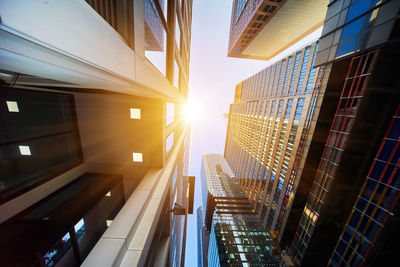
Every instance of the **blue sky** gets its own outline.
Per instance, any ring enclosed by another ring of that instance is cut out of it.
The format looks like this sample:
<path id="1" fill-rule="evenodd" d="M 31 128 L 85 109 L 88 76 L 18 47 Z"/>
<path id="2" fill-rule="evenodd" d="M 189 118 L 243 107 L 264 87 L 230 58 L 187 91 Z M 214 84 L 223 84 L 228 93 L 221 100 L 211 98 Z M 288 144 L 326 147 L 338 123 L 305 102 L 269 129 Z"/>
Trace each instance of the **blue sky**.
<path id="1" fill-rule="evenodd" d="M 227 120 L 223 116 L 223 112 L 229 112 L 229 106 L 233 101 L 234 97 L 235 85 L 245 79 L 311 42 L 319 38 L 322 28 L 319 29 L 269 61 L 233 58 L 227 57 L 227 49 L 229 37 L 230 20 L 232 7 L 232 0 L 195 0 L 193 4 L 191 50 L 189 82 L 189 99 L 197 104 L 200 109 L 197 119 L 193 122 L 191 153 L 189 175 L 196 176 L 195 198 L 194 205 L 194 214 L 189 216 L 188 225 L 185 266 L 197 266 L 196 210 L 202 204 L 200 179 L 201 155 L 208 153 L 218 153 L 223 154 L 226 134 Z"/>
<path id="2" fill-rule="evenodd" d="M 194 211 L 201 205 L 201 192 L 200 179 L 201 155 L 207 153 L 223 153 L 224 149 L 227 121 L 222 114 L 229 111 L 229 104 L 233 103 L 235 85 L 268 65 L 265 61 L 230 58 L 226 57 L 229 35 L 230 19 L 232 4 L 232 0 L 196 0 L 193 4 L 192 31 L 189 85 L 189 98 L 196 102 L 201 109 L 193 125 L 191 154 L 189 174 L 196 176 Z M 189 215 L 188 222 L 187 242 L 185 266 L 197 266 L 196 214 Z"/>

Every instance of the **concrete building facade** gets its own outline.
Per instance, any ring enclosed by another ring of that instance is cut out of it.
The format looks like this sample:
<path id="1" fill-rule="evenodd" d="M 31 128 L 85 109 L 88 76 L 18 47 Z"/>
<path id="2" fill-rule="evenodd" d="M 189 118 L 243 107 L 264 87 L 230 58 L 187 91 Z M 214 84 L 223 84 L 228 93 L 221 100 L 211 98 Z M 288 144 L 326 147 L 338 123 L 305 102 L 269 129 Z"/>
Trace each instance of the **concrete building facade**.
<path id="1" fill-rule="evenodd" d="M 159 1 L 155 0 L 123 1 L 74 0 L 70 1 L 6 1 L 0 1 L 0 77 L 1 81 L 0 98 L 0 233 L 1 260 L 7 266 L 136 266 L 184 266 L 187 214 L 193 212 L 194 177 L 187 176 L 191 139 L 190 124 L 184 121 L 180 110 L 187 97 L 192 1 Z"/>

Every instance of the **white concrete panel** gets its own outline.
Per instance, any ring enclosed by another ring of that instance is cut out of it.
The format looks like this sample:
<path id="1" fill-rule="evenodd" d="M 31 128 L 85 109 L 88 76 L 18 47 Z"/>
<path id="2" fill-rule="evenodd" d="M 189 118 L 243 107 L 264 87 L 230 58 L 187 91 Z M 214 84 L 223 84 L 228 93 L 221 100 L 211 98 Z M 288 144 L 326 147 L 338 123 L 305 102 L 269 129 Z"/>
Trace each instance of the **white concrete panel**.
<path id="1" fill-rule="evenodd" d="M 98 266 L 104 267 L 119 266 L 126 251 L 125 243 L 123 239 L 107 238 L 102 237 L 97 243 L 89 255 L 82 264 L 81 266 L 88 267 L 100 267 Z"/>
<path id="2" fill-rule="evenodd" d="M 136 54 L 135 62 L 136 60 L 136 81 L 141 84 L 145 86 L 150 88 L 154 88 L 168 96 L 172 96 L 176 102 L 177 99 L 183 100 L 182 96 L 179 93 L 169 82 L 167 78 L 162 75 L 151 63 Z"/>
<path id="3" fill-rule="evenodd" d="M 149 170 L 149 171 L 145 176 L 138 186 L 137 189 L 150 190 L 152 190 L 154 187 L 156 183 L 159 178 L 160 170 L 156 170 L 152 169 L 154 170 Z"/>
<path id="4" fill-rule="evenodd" d="M 33 1 L 29 0 L 2 0 L 0 3 L 0 13 L 2 24 L 7 27 L 34 41 L 70 56 L 97 66 L 101 67 L 130 79 L 134 79 L 134 53 L 125 43 L 119 34 L 94 10 L 83 0 L 70 0 L 66 1 L 52 0 L 37 0 Z"/>
<path id="5" fill-rule="evenodd" d="M 243 55 L 252 56 L 258 56 L 268 58 L 273 57 L 287 48 L 299 41 L 307 35 L 323 25 L 328 3 L 328 0 L 311 1 L 309 0 L 287 0 L 278 11 L 266 25 L 256 36 L 245 49 L 242 53 Z"/>
<path id="6" fill-rule="evenodd" d="M 120 267 L 127 267 L 138 266 L 139 264 L 140 258 L 142 254 L 141 255 L 141 251 L 134 251 L 128 250 L 125 255 L 121 263 Z"/>
<path id="7" fill-rule="evenodd" d="M 79 85 L 80 87 L 99 88 L 106 88 L 117 92 L 134 93 L 139 92 L 139 88 L 134 88 L 131 82 L 127 80 L 85 63 L 39 45 L 3 30 L 0 26 L 0 68 L 14 72 L 22 73 L 53 80 L 60 81 L 72 84 L 69 86 Z M 127 92 L 127 87 L 130 90 Z"/>
<path id="8" fill-rule="evenodd" d="M 121 265 L 126 266 L 141 266 L 145 263 L 141 262 L 147 257 L 148 252 L 157 224 L 160 219 L 160 215 L 162 207 L 167 191 L 169 190 L 168 183 L 183 143 L 186 130 L 181 135 L 178 141 L 171 152 L 171 155 L 163 170 L 158 170 L 153 169 L 149 171 L 120 211 L 114 221 L 103 235 L 101 239 L 117 239 L 127 243 L 127 250 L 119 253 L 124 253 L 124 258 Z M 91 251 L 83 266 L 95 266 L 105 256 L 107 265 L 98 265 L 101 266 L 111 266 L 112 257 L 119 260 L 120 254 L 113 251 L 108 252 L 104 249 L 102 244 L 97 244 L 94 250 Z M 91 265 L 86 265 L 89 261 Z M 107 254 L 109 255 L 102 255 L 102 253 Z"/>
<path id="9" fill-rule="evenodd" d="M 126 203 L 124 205 L 116 217 L 113 222 L 103 235 L 103 237 L 110 238 L 116 238 L 127 239 L 130 232 L 131 232 L 134 225 L 138 219 L 141 212 L 144 207 L 147 200 L 150 194 L 150 190 L 142 190 L 136 189 Z"/>
<path id="10" fill-rule="evenodd" d="M 161 199 L 151 199 L 150 202 L 146 208 L 145 212 L 137 229 L 134 235 L 132 240 L 129 244 L 128 249 L 131 250 L 143 250 L 145 246 L 147 241 L 150 241 L 155 228 L 156 227 L 152 225 L 158 223 L 154 221 L 157 217 L 156 215 L 160 207 L 161 203 Z"/>

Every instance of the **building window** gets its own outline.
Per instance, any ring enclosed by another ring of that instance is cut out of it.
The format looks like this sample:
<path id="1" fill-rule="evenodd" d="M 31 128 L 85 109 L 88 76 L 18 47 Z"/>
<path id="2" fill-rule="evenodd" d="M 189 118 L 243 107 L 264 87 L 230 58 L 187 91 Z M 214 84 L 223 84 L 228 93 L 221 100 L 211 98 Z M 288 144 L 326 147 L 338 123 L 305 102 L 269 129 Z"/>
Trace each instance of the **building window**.
<path id="1" fill-rule="evenodd" d="M 297 102 L 296 110 L 295 113 L 294 122 L 296 122 L 298 123 L 299 119 L 300 120 L 302 112 L 304 106 L 305 98 L 299 98 Z"/>
<path id="2" fill-rule="evenodd" d="M 315 60 L 318 48 L 318 44 L 316 44 L 311 65 L 311 68 L 308 77 L 306 87 L 305 94 L 310 94 L 312 90 L 314 87 L 315 76 L 317 68 L 313 68 L 313 67 Z"/>
<path id="3" fill-rule="evenodd" d="M 133 154 L 132 152 L 133 158 L 133 162 L 143 162 L 143 155 L 142 153 L 138 153 L 134 152 Z"/>
<path id="4" fill-rule="evenodd" d="M 290 83 L 288 95 L 291 95 L 293 93 L 294 85 L 295 87 L 295 82 L 297 77 L 297 73 L 300 60 L 301 53 L 300 52 L 296 54 L 295 59 L 294 66 L 293 68 L 291 81 Z"/>
<path id="5" fill-rule="evenodd" d="M 175 59 L 174 62 L 174 85 L 178 90 L 179 92 L 179 83 L 180 73 L 180 69 Z"/>
<path id="6" fill-rule="evenodd" d="M 138 108 L 130 108 L 130 118 L 133 119 L 141 119 L 141 110 Z"/>
<path id="7" fill-rule="evenodd" d="M 168 155 L 170 151 L 173 146 L 174 142 L 174 132 L 172 132 L 166 139 L 166 154 Z"/>
<path id="8" fill-rule="evenodd" d="M 19 148 L 21 156 L 22 155 L 29 155 L 29 156 L 31 155 L 31 151 L 29 146 L 20 145 Z"/>
<path id="9" fill-rule="evenodd" d="M 75 122 L 75 115 L 74 106 L 71 95 L 65 94 L 35 91 L 3 87 L 0 103 L 4 103 L 4 108 L 0 110 L 0 127 L 3 133 L 0 137 L 0 149 L 1 153 L 0 168 L 0 199 L 1 203 L 19 195 L 24 189 L 47 181 L 55 176 L 76 166 L 82 161 L 79 144 L 79 136 Z M 13 101 L 9 101 L 5 96 L 13 95 Z M 11 121 L 14 123 L 6 123 Z"/>
<path id="10" fill-rule="evenodd" d="M 166 105 L 166 124 L 167 126 L 171 124 L 174 120 L 174 103 L 171 103 L 167 102 Z"/>
<path id="11" fill-rule="evenodd" d="M 148 60 L 166 77 L 166 38 L 166 32 L 163 24 L 161 18 L 164 14 L 159 14 L 156 7 L 155 0 L 144 0 L 145 8 L 145 55 Z M 162 10 L 166 8 L 160 3 Z"/>
<path id="12" fill-rule="evenodd" d="M 18 103 L 15 101 L 6 101 L 6 102 L 8 109 L 9 112 L 19 112 L 19 110 Z"/>
<path id="13" fill-rule="evenodd" d="M 181 32 L 179 23 L 177 15 L 175 13 L 175 39 L 177 44 L 178 50 L 181 50 L 180 46 L 181 42 Z"/>
<path id="14" fill-rule="evenodd" d="M 176 165 L 172 180 L 172 191 L 175 187 L 176 181 L 177 181 L 178 173 L 178 168 Z"/>
<path id="15" fill-rule="evenodd" d="M 307 47 L 304 53 L 303 62 L 301 67 L 300 74 L 297 86 L 296 93 L 296 94 L 300 94 L 301 93 L 304 80 L 304 77 L 307 70 L 308 63 L 311 47 Z"/>
<path id="16" fill-rule="evenodd" d="M 79 220 L 78 223 L 75 224 L 74 229 L 78 239 L 82 237 L 85 232 L 85 223 L 83 218 Z"/>

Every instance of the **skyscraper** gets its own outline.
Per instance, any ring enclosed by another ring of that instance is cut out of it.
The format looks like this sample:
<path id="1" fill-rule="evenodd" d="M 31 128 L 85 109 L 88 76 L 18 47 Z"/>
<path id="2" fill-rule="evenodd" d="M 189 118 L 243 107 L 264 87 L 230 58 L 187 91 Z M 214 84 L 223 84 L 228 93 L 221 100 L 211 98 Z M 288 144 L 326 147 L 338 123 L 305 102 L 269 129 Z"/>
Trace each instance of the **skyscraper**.
<path id="1" fill-rule="evenodd" d="M 397 257 L 399 230 L 399 187 L 400 183 L 399 168 L 399 105 L 400 101 L 399 76 L 396 70 L 400 57 L 399 30 L 399 1 L 334 1 L 329 5 L 315 65 L 325 68 L 326 88 L 310 149 L 301 180 L 307 181 L 309 186 L 297 191 L 303 195 L 294 200 L 293 207 L 301 212 L 293 213 L 289 220 L 298 223 L 297 229 L 287 233 L 292 239 L 288 252 L 295 263 L 305 266 L 392 266 L 398 263 Z"/>
<path id="2" fill-rule="evenodd" d="M 268 60 L 277 55 L 284 50 L 322 26 L 324 21 L 328 0 L 318 1 L 280 0 L 233 0 L 229 41 L 228 48 L 228 56 L 235 57 L 251 58 Z"/>
<path id="3" fill-rule="evenodd" d="M 194 179 L 188 176 L 188 162 L 190 147 L 190 126 L 182 118 L 180 109 L 187 96 L 192 1 L 164 1 L 160 0 L 116 1 L 82 0 L 60 1 L 6 1 L 0 1 L 0 117 L 0 250 L 1 266 L 136 266 L 182 266 L 184 262 L 187 215 L 192 211 Z"/>
<path id="4" fill-rule="evenodd" d="M 394 70 L 399 58 L 399 32 L 398 27 L 399 1 L 338 1 L 329 3 L 314 67 L 320 69 L 319 82 L 314 86 L 315 100 L 310 106 L 315 108 L 308 130 L 301 134 L 306 146 L 300 145 L 293 162 L 294 170 L 298 170 L 294 185 L 285 188 L 296 194 L 282 197 L 281 208 L 286 209 L 283 217 L 279 217 L 274 226 L 280 245 L 284 250 L 284 256 L 299 266 L 348 266 L 371 265 L 390 266 L 397 261 L 395 252 L 399 226 L 398 192 L 399 188 L 398 159 L 399 132 L 397 128 L 399 103 L 398 77 Z M 242 99 L 242 88 L 247 86 L 243 83 L 237 86 L 235 93 L 235 102 L 231 107 L 225 154 L 236 175 L 248 180 L 242 184 L 254 203 L 257 198 L 248 186 L 254 184 L 256 177 L 261 180 L 263 175 L 261 170 L 253 169 L 262 154 L 262 145 L 258 140 L 265 138 L 259 131 L 265 125 L 254 115 L 240 115 L 262 113 L 258 109 L 247 111 L 246 107 L 234 105 Z M 254 20 L 259 2 L 234 1 L 229 52 L 246 58 L 252 46 L 265 45 L 265 50 L 274 48 L 274 42 L 268 41 L 258 43 L 254 42 L 261 31 L 253 27 L 265 27 L 257 23 L 239 23 L 240 16 Z M 248 88 L 256 88 L 264 84 L 254 77 Z M 258 98 L 259 91 L 251 91 L 249 100 Z M 279 13 L 290 1 L 286 1 L 274 15 L 277 19 Z M 255 153 L 254 159 L 245 155 Z M 259 13 L 257 19 L 262 19 L 264 14 Z M 299 23 L 309 23 L 303 18 Z M 287 43 L 283 42 L 280 46 L 285 48 Z M 273 203 L 268 209 L 275 209 Z M 244 12 L 246 6 L 249 10 Z"/>
<path id="5" fill-rule="evenodd" d="M 323 69 L 312 67 L 316 56 L 318 44 L 313 43 L 284 59 L 275 63 L 244 81 L 236 86 L 234 103 L 231 105 L 225 149 L 225 157 L 240 181 L 243 189 L 252 203 L 252 207 L 268 231 L 272 231 L 275 238 L 280 238 L 298 185 L 304 162 L 304 158 L 307 154 L 314 124 L 312 120 L 313 114 L 319 112 L 319 107 L 314 104 L 323 92 L 319 92 L 320 85 Z"/>
<path id="6" fill-rule="evenodd" d="M 222 155 L 214 154 L 203 155 L 202 170 L 202 178 L 203 200 L 206 204 L 205 221 L 205 227 L 209 233 L 208 258 L 208 266 L 277 266 L 279 252 L 269 236 L 269 233 L 264 230 L 261 222 L 254 213 L 246 196 L 241 189 L 240 183 L 233 174 L 228 164 Z"/>

